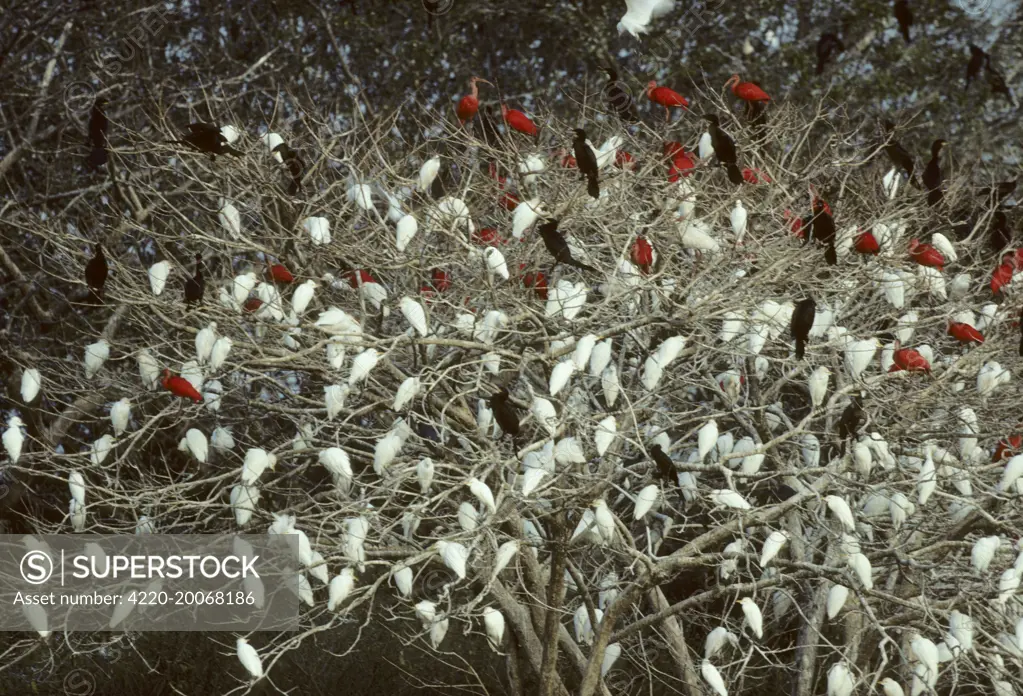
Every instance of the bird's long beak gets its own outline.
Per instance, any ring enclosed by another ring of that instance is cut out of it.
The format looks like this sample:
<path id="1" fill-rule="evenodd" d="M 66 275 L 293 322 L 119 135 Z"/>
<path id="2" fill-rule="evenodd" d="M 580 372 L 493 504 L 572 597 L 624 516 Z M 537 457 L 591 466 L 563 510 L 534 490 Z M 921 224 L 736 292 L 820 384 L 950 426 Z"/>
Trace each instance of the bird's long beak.
<path id="1" fill-rule="evenodd" d="M 495 86 L 490 82 L 482 78 L 476 77 L 473 78 L 473 82 L 474 81 L 478 83 L 483 83 L 491 86 Z"/>

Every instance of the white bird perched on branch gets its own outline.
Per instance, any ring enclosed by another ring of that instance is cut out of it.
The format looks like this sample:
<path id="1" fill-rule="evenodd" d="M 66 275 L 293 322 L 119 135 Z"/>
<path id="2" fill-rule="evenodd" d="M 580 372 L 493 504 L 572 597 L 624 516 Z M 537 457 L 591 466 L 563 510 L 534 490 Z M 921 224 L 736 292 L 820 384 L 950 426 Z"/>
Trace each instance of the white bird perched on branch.
<path id="1" fill-rule="evenodd" d="M 164 260 L 152 265 L 147 272 L 152 292 L 154 296 L 159 296 L 163 291 L 170 273 L 171 267 L 168 261 Z"/>
<path id="2" fill-rule="evenodd" d="M 634 520 L 642 519 L 654 506 L 657 502 L 660 495 L 660 488 L 655 484 L 649 484 L 640 491 L 636 498 L 634 512 Z"/>
<path id="3" fill-rule="evenodd" d="M 702 462 L 715 446 L 718 438 L 718 429 L 715 419 L 710 419 L 698 432 L 698 459 Z"/>
<path id="4" fill-rule="evenodd" d="M 844 661 L 838 661 L 829 670 L 827 684 L 828 696 L 849 696 L 852 694 L 855 684 L 853 677 L 847 665 Z"/>
<path id="5" fill-rule="evenodd" d="M 236 642 L 236 650 L 238 658 L 242 665 L 249 673 L 253 681 L 257 681 L 263 677 L 263 667 L 257 651 L 248 643 L 246 639 L 239 637 Z"/>
<path id="6" fill-rule="evenodd" d="M 747 222 L 748 216 L 741 200 L 736 200 L 734 207 L 730 214 L 730 220 L 736 244 L 740 244 L 745 236 L 747 228 Z"/>
<path id="7" fill-rule="evenodd" d="M 492 514 L 496 514 L 496 503 L 492 492 L 489 486 L 484 482 L 474 477 L 465 484 L 469 486 L 470 491 L 487 509 Z"/>
<path id="8" fill-rule="evenodd" d="M 605 418 L 598 423 L 594 436 L 594 440 L 598 455 L 603 456 L 616 437 L 617 429 L 617 423 L 615 417 L 612 415 Z"/>
<path id="9" fill-rule="evenodd" d="M 720 673 L 717 669 L 708 659 L 704 659 L 701 664 L 701 674 L 704 679 L 718 696 L 729 696 L 723 679 Z"/>
<path id="10" fill-rule="evenodd" d="M 855 518 L 847 502 L 842 497 L 835 495 L 827 495 L 824 499 L 828 508 L 847 531 L 854 534 L 856 527 Z"/>
<path id="11" fill-rule="evenodd" d="M 466 579 L 466 565 L 469 555 L 469 553 L 465 546 L 456 542 L 439 541 L 435 543 L 434 548 L 447 567 L 453 571 L 460 580 Z"/>
<path id="12" fill-rule="evenodd" d="M 510 276 L 506 261 L 504 255 L 497 249 L 493 247 L 487 247 L 482 252 L 489 273 L 491 278 L 495 275 L 499 276 L 504 280 L 508 280 Z"/>
<path id="13" fill-rule="evenodd" d="M 263 449 L 259 448 L 250 448 L 246 453 L 243 465 L 241 480 L 243 484 L 254 484 L 260 477 L 267 468 L 275 471 L 276 461 L 276 456 L 267 452 Z"/>
<path id="14" fill-rule="evenodd" d="M 327 218 L 314 216 L 303 218 L 302 225 L 303 229 L 307 232 L 314 246 L 322 246 L 330 244 L 332 240 L 330 229 L 330 223 Z"/>
<path id="15" fill-rule="evenodd" d="M 666 15 L 674 9 L 674 0 L 626 0 L 626 13 L 621 19 L 617 26 L 617 30 L 620 35 L 626 32 L 630 33 L 634 38 L 639 39 L 641 34 L 649 33 L 651 20 Z"/>
<path id="16" fill-rule="evenodd" d="M 512 234 L 514 238 L 521 239 L 525 231 L 531 227 L 541 216 L 547 214 L 546 208 L 539 198 L 533 198 L 529 200 L 520 202 L 516 207 L 513 214 L 512 227 Z"/>
<path id="17" fill-rule="evenodd" d="M 763 545 L 760 561 L 760 565 L 763 569 L 771 560 L 777 556 L 789 539 L 789 534 L 785 531 L 775 530 L 769 534 Z"/>
<path id="18" fill-rule="evenodd" d="M 734 647 L 738 647 L 739 643 L 738 637 L 723 626 L 719 626 L 711 631 L 707 636 L 705 640 L 704 655 L 705 659 L 711 659 L 716 655 L 724 648 L 726 644 L 730 644 Z"/>
<path id="19" fill-rule="evenodd" d="M 409 323 L 421 336 L 425 337 L 429 332 L 429 328 L 424 308 L 420 303 L 410 297 L 406 296 L 401 299 L 399 304 L 401 313 Z"/>
<path id="20" fill-rule="evenodd" d="M 834 584 L 830 589 L 827 597 L 826 608 L 828 619 L 833 620 L 845 605 L 849 594 L 849 588 L 839 584 Z"/>
<path id="21" fill-rule="evenodd" d="M 428 193 L 439 173 L 441 162 L 440 157 L 435 156 L 425 161 L 421 167 L 418 175 L 417 184 L 418 192 Z"/>
<path id="22" fill-rule="evenodd" d="M 355 582 L 355 571 L 351 568 L 344 568 L 338 575 L 331 579 L 328 590 L 328 611 L 335 611 L 340 609 L 341 605 L 351 593 L 354 588 Z"/>
<path id="23" fill-rule="evenodd" d="M 712 502 L 718 506 L 744 510 L 752 509 L 751 505 L 741 494 L 729 489 L 717 489 L 710 492 L 709 497 Z"/>
<path id="24" fill-rule="evenodd" d="M 230 502 L 234 512 L 236 523 L 239 527 L 243 527 L 251 521 L 253 515 L 260 496 L 258 487 L 241 484 L 233 486 L 230 495 Z"/>
<path id="25" fill-rule="evenodd" d="M 762 640 L 763 634 L 763 619 L 761 610 L 752 598 L 744 597 L 736 601 L 741 605 L 745 617 L 746 623 L 757 638 Z"/>
<path id="26" fill-rule="evenodd" d="M 84 362 L 86 379 L 92 379 L 99 371 L 109 357 L 110 353 L 110 345 L 106 340 L 101 338 L 96 342 L 87 346 L 85 352 Z"/>
<path id="27" fill-rule="evenodd" d="M 484 624 L 489 643 L 495 651 L 499 651 L 503 641 L 503 637 L 505 629 L 505 620 L 503 614 L 498 610 L 491 607 L 487 607 L 483 609 L 483 616 Z"/>

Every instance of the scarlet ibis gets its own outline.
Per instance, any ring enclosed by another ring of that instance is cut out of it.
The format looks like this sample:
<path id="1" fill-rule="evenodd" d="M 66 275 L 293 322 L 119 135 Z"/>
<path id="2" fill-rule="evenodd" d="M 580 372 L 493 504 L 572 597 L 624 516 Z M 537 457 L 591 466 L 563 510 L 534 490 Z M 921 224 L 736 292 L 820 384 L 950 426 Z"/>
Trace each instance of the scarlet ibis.
<path id="1" fill-rule="evenodd" d="M 109 271 L 108 264 L 104 254 L 102 244 L 97 244 L 93 257 L 87 263 L 85 269 L 85 277 L 87 286 L 90 291 L 90 296 L 94 302 L 98 302 L 102 295 Z"/>
<path id="2" fill-rule="evenodd" d="M 967 66 L 966 81 L 966 86 L 965 91 L 968 91 L 971 82 L 979 75 L 981 70 L 984 66 L 988 57 L 987 53 L 982 49 L 971 43 L 969 46 L 971 56 Z"/>
<path id="3" fill-rule="evenodd" d="M 649 100 L 664 107 L 666 115 L 666 122 L 670 121 L 670 108 L 678 108 L 687 109 L 689 103 L 686 99 L 676 92 L 666 87 L 658 87 L 655 81 L 650 81 L 645 92 Z"/>
<path id="4" fill-rule="evenodd" d="M 366 270 L 360 269 L 353 271 L 346 271 L 345 276 L 348 280 L 351 287 L 357 289 L 361 284 L 372 283 L 377 283 L 376 279 Z"/>
<path id="5" fill-rule="evenodd" d="M 211 160 L 215 160 L 216 155 L 230 154 L 239 158 L 243 153 L 229 146 L 227 138 L 218 126 L 209 123 L 197 122 L 188 125 L 189 133 L 184 138 L 169 142 L 186 144 L 196 150 L 210 155 Z"/>
<path id="6" fill-rule="evenodd" d="M 813 297 L 808 297 L 796 303 L 791 317 L 790 330 L 795 340 L 795 356 L 797 360 L 803 359 L 805 351 L 805 345 L 814 322 L 816 311 L 816 305 Z"/>
<path id="7" fill-rule="evenodd" d="M 790 229 L 793 235 L 799 238 L 804 238 L 805 236 L 803 219 L 794 215 L 790 210 L 786 209 L 783 214 L 783 218 L 789 223 Z"/>
<path id="8" fill-rule="evenodd" d="M 462 124 L 472 120 L 476 115 L 479 109 L 478 90 L 477 83 L 481 82 L 485 84 L 492 85 L 487 81 L 478 77 L 472 77 L 469 82 L 470 88 L 470 94 L 463 97 L 459 102 L 456 109 L 457 116 Z"/>
<path id="9" fill-rule="evenodd" d="M 985 77 L 993 93 L 1005 95 L 1010 104 L 1016 106 L 1010 89 L 1007 85 L 1003 75 L 998 71 L 992 63 L 991 56 L 987 55 L 985 62 Z"/>
<path id="10" fill-rule="evenodd" d="M 532 288 L 539 298 L 543 300 L 548 300 L 548 288 L 545 274 L 541 271 L 527 273 L 523 278 L 523 285 L 528 288 Z"/>
<path id="11" fill-rule="evenodd" d="M 515 194 L 510 192 L 504 192 L 501 197 L 499 202 L 502 207 L 509 211 L 514 211 L 518 206 L 521 201 L 519 197 Z"/>
<path id="12" fill-rule="evenodd" d="M 695 169 L 695 164 L 689 153 L 683 152 L 673 157 L 671 165 L 669 169 L 669 182 L 673 183 L 677 182 L 680 176 L 684 178 L 690 176 Z"/>
<path id="13" fill-rule="evenodd" d="M 948 333 L 962 343 L 973 343 L 984 344 L 984 337 L 978 330 L 969 324 L 961 322 L 950 322 L 948 326 Z"/>
<path id="14" fill-rule="evenodd" d="M 733 94 L 744 101 L 749 102 L 763 102 L 770 101 L 769 95 L 757 85 L 751 82 L 741 82 L 739 75 L 733 74 L 729 80 L 725 83 L 725 87 L 731 86 Z"/>
<path id="15" fill-rule="evenodd" d="M 894 14 L 906 43 L 911 43 L 910 29 L 913 23 L 913 15 L 907 0 L 895 0 L 894 7 Z"/>
<path id="16" fill-rule="evenodd" d="M 538 228 L 547 251 L 555 258 L 555 262 L 594 272 L 598 272 L 596 268 L 574 259 L 571 251 L 564 237 L 558 230 L 559 220 L 551 218 L 544 221 Z"/>
<path id="17" fill-rule="evenodd" d="M 264 304 L 260 298 L 256 297 L 249 297 L 243 303 L 242 307 L 245 312 L 253 313 L 259 310 Z"/>
<path id="18" fill-rule="evenodd" d="M 658 476 L 662 481 L 665 487 L 672 486 L 678 486 L 677 470 L 672 460 L 663 450 L 661 444 L 655 443 L 649 449 L 650 454 L 656 465 Z"/>
<path id="19" fill-rule="evenodd" d="M 202 302 L 204 294 L 205 284 L 201 268 L 202 260 L 201 254 L 195 254 L 196 267 L 195 276 L 186 280 L 184 290 L 186 305 L 190 305 Z"/>
<path id="20" fill-rule="evenodd" d="M 573 144 L 575 159 L 582 176 L 587 179 L 587 190 L 590 196 L 595 199 L 599 198 L 598 166 L 595 154 L 587 142 L 587 135 L 584 129 L 578 128 L 574 130 L 575 136 Z"/>
<path id="21" fill-rule="evenodd" d="M 879 243 L 873 234 L 869 231 L 865 231 L 858 235 L 855 241 L 854 248 L 858 253 L 867 254 L 878 254 L 880 249 Z"/>
<path id="22" fill-rule="evenodd" d="M 943 148 L 947 143 L 944 139 L 937 139 L 932 143 L 931 150 L 931 158 L 927 164 L 923 174 L 923 182 L 928 192 L 927 201 L 929 205 L 934 206 L 941 202 L 943 195 L 942 187 L 943 179 L 941 168 L 940 155 Z"/>
<path id="23" fill-rule="evenodd" d="M 1023 435 L 1013 435 L 1001 440 L 997 443 L 995 451 L 993 455 L 992 461 L 997 462 L 1016 455 L 1023 449 Z"/>
<path id="24" fill-rule="evenodd" d="M 527 135 L 534 136 L 538 134 L 539 130 L 532 120 L 520 111 L 513 109 L 509 109 L 505 104 L 501 104 L 501 109 L 502 115 L 507 125 L 514 130 Z"/>
<path id="25" fill-rule="evenodd" d="M 567 149 L 559 149 L 557 153 L 561 155 L 560 163 L 563 168 L 577 168 L 577 163 L 576 158 L 571 155 Z"/>
<path id="26" fill-rule="evenodd" d="M 162 375 L 161 383 L 164 389 L 179 397 L 188 398 L 192 399 L 196 403 L 202 403 L 202 397 L 192 384 L 185 379 L 176 375 L 172 375 L 169 369 L 164 369 Z"/>
<path id="27" fill-rule="evenodd" d="M 431 281 L 434 288 L 441 292 L 447 291 L 451 286 L 451 282 L 449 274 L 445 271 L 441 269 L 436 268 L 432 270 Z"/>
<path id="28" fill-rule="evenodd" d="M 1013 275 L 1016 269 L 1013 263 L 1002 263 L 994 272 L 990 284 L 992 293 L 997 295 L 1003 287 L 1012 281 Z"/>
<path id="29" fill-rule="evenodd" d="M 490 397 L 489 404 L 493 412 L 495 421 L 497 422 L 503 433 L 515 436 L 519 434 L 520 430 L 518 409 L 509 400 L 509 393 L 506 386 Z"/>
<path id="30" fill-rule="evenodd" d="M 634 103 L 630 94 L 619 82 L 618 72 L 611 66 L 604 69 L 608 76 L 604 91 L 608 104 L 613 112 L 622 120 L 629 123 L 634 123 L 638 121 L 638 117 Z"/>
<path id="31" fill-rule="evenodd" d="M 639 236 L 634 243 L 631 252 L 631 258 L 634 264 L 644 273 L 648 273 L 653 262 L 653 247 L 645 237 Z"/>
<path id="32" fill-rule="evenodd" d="M 96 97 L 91 112 L 88 127 L 89 138 L 92 148 L 91 152 L 87 159 L 87 164 L 95 169 L 107 163 L 108 157 L 107 149 L 108 145 L 107 135 L 108 127 L 108 121 L 103 108 L 108 102 L 104 97 Z"/>
<path id="33" fill-rule="evenodd" d="M 827 64 L 831 62 L 840 54 L 844 51 L 844 44 L 836 33 L 828 32 L 823 32 L 819 39 L 816 48 L 817 63 L 816 70 L 817 75 L 822 74 Z"/>
<path id="34" fill-rule="evenodd" d="M 744 181 L 742 173 L 737 165 L 737 153 L 734 140 L 720 128 L 719 119 L 715 114 L 708 114 L 701 117 L 709 123 L 708 133 L 710 132 L 713 149 L 718 159 L 726 168 L 730 181 L 734 184 L 741 185 Z"/>
<path id="35" fill-rule="evenodd" d="M 498 232 L 495 228 L 482 228 L 473 233 L 473 242 L 486 246 L 499 244 L 502 240 Z"/>
<path id="36" fill-rule="evenodd" d="M 752 184 L 761 184 L 772 183 L 772 179 L 760 170 L 756 168 L 751 168 L 747 167 L 742 170 L 742 175 L 745 182 Z"/>
<path id="37" fill-rule="evenodd" d="M 266 271 L 268 278 L 274 281 L 282 283 L 291 283 L 295 280 L 293 275 L 283 264 L 277 263 L 268 265 Z"/>
<path id="38" fill-rule="evenodd" d="M 942 270 L 946 261 L 944 257 L 933 245 L 926 243 L 921 243 L 916 239 L 912 239 L 909 244 L 909 252 L 911 257 L 919 264 L 925 266 L 930 266 Z"/>
<path id="39" fill-rule="evenodd" d="M 930 372 L 930 364 L 916 349 L 900 348 L 900 342 L 896 341 L 893 356 L 894 364 L 889 368 L 889 372 L 895 372 L 904 370 L 910 372 Z"/>
<path id="40" fill-rule="evenodd" d="M 615 164 L 620 168 L 626 170 L 636 170 L 636 162 L 633 156 L 629 152 L 619 149 L 615 153 Z"/>

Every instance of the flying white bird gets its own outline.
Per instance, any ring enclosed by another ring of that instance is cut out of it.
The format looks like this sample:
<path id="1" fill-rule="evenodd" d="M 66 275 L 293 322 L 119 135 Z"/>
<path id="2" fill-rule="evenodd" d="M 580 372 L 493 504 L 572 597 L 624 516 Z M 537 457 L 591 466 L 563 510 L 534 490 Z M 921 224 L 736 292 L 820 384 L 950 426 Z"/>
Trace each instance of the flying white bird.
<path id="1" fill-rule="evenodd" d="M 649 33 L 651 20 L 665 15 L 674 9 L 674 0 L 626 0 L 626 13 L 616 27 L 620 35 L 628 31 L 634 38 L 639 39 L 641 34 Z"/>

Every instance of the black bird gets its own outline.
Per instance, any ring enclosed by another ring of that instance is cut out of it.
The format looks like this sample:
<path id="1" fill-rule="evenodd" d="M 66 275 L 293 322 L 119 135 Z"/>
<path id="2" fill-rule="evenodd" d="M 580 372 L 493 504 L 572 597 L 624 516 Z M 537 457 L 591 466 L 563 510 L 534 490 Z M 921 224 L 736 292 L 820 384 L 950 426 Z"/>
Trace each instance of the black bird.
<path id="1" fill-rule="evenodd" d="M 551 218 L 544 221 L 538 228 L 548 252 L 554 257 L 556 262 L 590 271 L 597 272 L 596 268 L 578 261 L 573 258 L 571 251 L 564 237 L 558 230 L 559 220 Z"/>
<path id="2" fill-rule="evenodd" d="M 304 163 L 295 151 L 286 143 L 282 142 L 273 149 L 274 153 L 280 154 L 284 164 L 291 178 L 291 182 L 288 188 L 288 195 L 296 195 L 301 189 L 301 183 L 304 167 Z"/>
<path id="3" fill-rule="evenodd" d="M 856 435 L 863 417 L 862 407 L 858 397 L 853 396 L 849 404 L 843 411 L 837 425 L 837 433 L 841 443 L 840 453 L 844 454 L 847 439 Z"/>
<path id="4" fill-rule="evenodd" d="M 979 74 L 986 62 L 988 57 L 986 52 L 982 49 L 971 43 L 969 46 L 971 56 L 967 66 L 966 81 L 966 90 L 968 90 L 971 83 Z"/>
<path id="5" fill-rule="evenodd" d="M 1023 310 L 1021 310 L 1020 315 L 1020 336 L 1019 355 L 1023 358 Z"/>
<path id="6" fill-rule="evenodd" d="M 943 200 L 942 182 L 943 178 L 941 169 L 940 154 L 947 142 L 942 139 L 937 139 L 932 143 L 931 150 L 931 159 L 927 164 L 923 174 L 923 182 L 927 191 L 927 201 L 929 205 L 934 206 L 939 204 Z"/>
<path id="7" fill-rule="evenodd" d="M 202 302 L 204 294 L 205 284 L 201 268 L 202 258 L 201 254 L 195 254 L 196 268 L 194 277 L 186 280 L 185 287 L 185 297 L 186 305 L 190 305 Z"/>
<path id="8" fill-rule="evenodd" d="M 677 471 L 673 462 L 669 456 L 664 452 L 660 444 L 655 444 L 650 447 L 649 452 L 657 467 L 659 477 L 664 483 L 666 487 L 670 485 L 678 485 Z"/>
<path id="9" fill-rule="evenodd" d="M 214 124 L 198 122 L 187 125 L 190 133 L 180 140 L 174 140 L 169 142 L 186 144 L 199 151 L 209 154 L 214 161 L 217 155 L 230 154 L 239 158 L 243 153 L 230 147 L 220 128 Z"/>
<path id="10" fill-rule="evenodd" d="M 595 154 L 586 141 L 587 135 L 584 129 L 576 128 L 573 142 L 574 154 L 577 166 L 583 177 L 587 179 L 587 191 L 592 198 L 598 199 L 600 194 L 598 178 L 599 172 Z"/>
<path id="11" fill-rule="evenodd" d="M 796 303 L 791 319 L 790 330 L 796 342 L 795 351 L 796 360 L 804 359 L 805 346 L 815 319 L 816 305 L 813 297 L 808 297 Z"/>
<path id="12" fill-rule="evenodd" d="M 603 69 L 608 75 L 608 80 L 603 89 L 610 109 L 622 120 L 629 123 L 634 123 L 639 120 L 635 106 L 631 96 L 619 81 L 618 72 L 612 67 L 608 67 Z"/>
<path id="13" fill-rule="evenodd" d="M 891 161 L 893 165 L 904 170 L 911 182 L 913 182 L 914 162 L 914 158 L 894 137 L 894 127 L 891 122 L 885 121 L 884 126 L 886 134 L 886 140 L 884 144 L 884 150 Z"/>
<path id="14" fill-rule="evenodd" d="M 823 32 L 817 42 L 816 51 L 817 60 L 816 73 L 818 75 L 822 74 L 828 63 L 830 63 L 845 50 L 843 43 L 837 34 L 830 32 Z"/>
<path id="15" fill-rule="evenodd" d="M 996 252 L 1000 252 L 1012 243 L 1012 233 L 1008 226 L 1008 220 L 1004 210 L 996 210 L 994 213 L 989 234 L 989 242 L 992 249 Z"/>
<path id="16" fill-rule="evenodd" d="M 87 164 L 93 168 L 98 168 L 106 163 L 108 159 L 108 144 L 107 135 L 109 123 L 103 108 L 108 102 L 104 97 L 98 97 L 94 102 L 91 112 L 88 126 L 89 138 L 92 148 L 91 152 L 87 159 Z"/>
<path id="17" fill-rule="evenodd" d="M 1012 94 L 1003 76 L 992 64 L 990 55 L 987 55 L 985 63 L 985 76 L 992 91 L 997 94 L 1004 94 L 1011 105 L 1015 105 Z"/>
<path id="18" fill-rule="evenodd" d="M 483 109 L 478 112 L 478 118 L 480 122 L 481 130 L 483 139 L 487 146 L 494 149 L 499 148 L 502 142 L 500 133 L 494 120 L 494 113 L 493 106 L 488 104 Z"/>
<path id="19" fill-rule="evenodd" d="M 894 13 L 898 23 L 901 32 L 906 42 L 911 43 L 910 29 L 913 23 L 913 16 L 907 0 L 895 0 L 894 7 Z"/>
<path id="20" fill-rule="evenodd" d="M 708 121 L 712 144 L 717 159 L 725 166 L 728 173 L 729 180 L 734 184 L 741 185 L 744 181 L 742 174 L 737 165 L 737 152 L 734 140 L 721 129 L 718 117 L 712 114 L 702 116 L 704 120 Z"/>
<path id="21" fill-rule="evenodd" d="M 808 225 L 808 233 L 804 240 L 804 245 L 811 240 L 829 245 L 833 245 L 836 237 L 836 232 L 834 220 L 827 207 L 821 199 L 814 195 L 812 205 L 813 214 Z"/>
<path id="22" fill-rule="evenodd" d="M 90 300 L 98 304 L 102 297 L 109 270 L 107 261 L 101 244 L 97 244 L 94 255 L 87 263 L 85 269 L 85 277 L 87 285 L 90 291 Z"/>
<path id="23" fill-rule="evenodd" d="M 978 195 L 983 198 L 990 199 L 995 196 L 995 205 L 999 204 L 1014 193 L 1017 187 L 1018 179 L 1011 180 L 1013 181 L 1000 182 L 992 186 L 983 188 L 978 191 Z"/>
<path id="24" fill-rule="evenodd" d="M 837 252 L 833 242 L 826 247 L 824 256 L 825 260 L 828 265 L 833 266 L 837 265 Z"/>
<path id="25" fill-rule="evenodd" d="M 509 393 L 506 387 L 490 397 L 489 404 L 493 412 L 496 421 L 503 432 L 515 436 L 520 433 L 519 416 L 517 409 L 509 400 Z"/>

